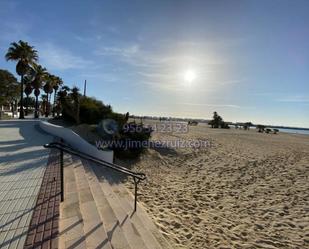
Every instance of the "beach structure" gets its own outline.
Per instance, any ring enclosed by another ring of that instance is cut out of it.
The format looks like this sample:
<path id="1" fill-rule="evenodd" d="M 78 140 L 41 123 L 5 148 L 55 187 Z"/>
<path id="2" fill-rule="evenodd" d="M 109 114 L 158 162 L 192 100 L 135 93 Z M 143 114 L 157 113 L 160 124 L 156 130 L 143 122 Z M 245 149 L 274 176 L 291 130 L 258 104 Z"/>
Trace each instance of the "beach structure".
<path id="1" fill-rule="evenodd" d="M 145 174 L 133 172 L 112 163 L 112 152 L 95 151 L 93 146 L 84 141 L 76 134 L 64 128 L 35 120 L 0 121 L 1 132 L 0 137 L 1 156 L 0 167 L 0 248 L 125 248 L 132 249 L 141 248 L 157 249 L 171 247 L 149 217 L 141 204 L 134 202 L 136 200 L 123 184 L 122 180 L 128 176 L 132 178 L 136 188 L 139 181 L 145 178 Z M 54 143 L 55 139 L 62 143 Z"/>

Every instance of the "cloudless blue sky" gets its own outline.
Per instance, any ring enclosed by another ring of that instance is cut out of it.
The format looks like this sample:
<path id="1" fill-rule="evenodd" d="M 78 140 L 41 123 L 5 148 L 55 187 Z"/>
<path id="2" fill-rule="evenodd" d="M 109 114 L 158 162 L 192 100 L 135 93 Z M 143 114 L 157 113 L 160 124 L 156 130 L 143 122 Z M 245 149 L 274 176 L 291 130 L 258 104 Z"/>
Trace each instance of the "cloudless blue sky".
<path id="1" fill-rule="evenodd" d="M 227 121 L 250 121 L 258 123 L 309 127 L 309 0 L 254 0 L 186 1 L 180 0 L 104 1 L 100 0 L 78 1 L 30 1 L 0 0 L 0 67 L 15 72 L 15 63 L 5 61 L 4 56 L 11 41 L 26 40 L 39 51 L 40 63 L 52 73 L 62 77 L 65 83 L 70 86 L 76 85 L 82 90 L 84 79 L 88 81 L 88 95 L 93 96 L 113 106 L 115 111 L 124 113 L 128 111 L 132 114 L 183 117 L 210 118 L 213 111 L 217 111 Z M 189 83 L 185 75 L 190 71 L 196 78 Z"/>

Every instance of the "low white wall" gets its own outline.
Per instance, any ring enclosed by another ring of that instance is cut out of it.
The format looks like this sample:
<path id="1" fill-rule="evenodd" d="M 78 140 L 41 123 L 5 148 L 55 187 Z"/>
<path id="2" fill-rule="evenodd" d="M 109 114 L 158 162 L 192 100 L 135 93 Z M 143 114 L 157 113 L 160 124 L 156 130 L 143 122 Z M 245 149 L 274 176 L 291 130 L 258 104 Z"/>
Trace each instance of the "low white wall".
<path id="1" fill-rule="evenodd" d="M 88 154 L 99 159 L 104 160 L 108 162 L 113 163 L 113 151 L 105 151 L 99 150 L 94 146 L 90 144 L 70 129 L 55 125 L 52 124 L 41 120 L 39 124 L 41 129 L 48 133 L 63 139 L 67 143 L 75 149 Z"/>

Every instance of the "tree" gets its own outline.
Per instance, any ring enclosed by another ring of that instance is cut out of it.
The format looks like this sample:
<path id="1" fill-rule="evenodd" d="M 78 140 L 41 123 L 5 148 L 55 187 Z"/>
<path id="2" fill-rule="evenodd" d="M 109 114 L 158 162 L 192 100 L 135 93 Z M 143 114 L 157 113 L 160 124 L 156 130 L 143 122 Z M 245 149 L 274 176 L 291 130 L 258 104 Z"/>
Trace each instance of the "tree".
<path id="1" fill-rule="evenodd" d="M 67 86 L 63 86 L 59 92 L 58 92 L 60 108 L 56 108 L 61 109 L 63 118 L 68 121 L 72 121 L 78 124 L 80 123 L 80 97 L 79 90 L 76 86 L 71 89 Z"/>
<path id="2" fill-rule="evenodd" d="M 13 74 L 6 70 L 4 70 L 0 69 L 0 90 L 1 88 L 0 95 L 0 105 L 6 105 L 10 106 L 12 113 L 13 117 L 15 108 L 17 105 L 18 97 L 20 94 L 20 85 L 17 81 Z"/>
<path id="3" fill-rule="evenodd" d="M 209 126 L 210 124 L 212 128 L 218 128 L 222 125 L 223 119 L 222 120 L 221 116 L 218 115 L 216 111 L 213 114 L 213 119 L 209 122 Z"/>
<path id="4" fill-rule="evenodd" d="M 35 72 L 35 77 L 33 81 L 32 82 L 32 86 L 34 90 L 34 94 L 36 98 L 35 101 L 35 112 L 34 117 L 37 118 L 39 117 L 39 102 L 38 98 L 40 94 L 40 89 L 45 81 L 47 73 L 47 72 L 46 68 L 45 68 L 40 65 L 36 64 L 35 63 L 33 67 Z"/>
<path id="5" fill-rule="evenodd" d="M 12 115 L 14 118 L 14 113 L 17 109 L 18 103 L 20 92 L 20 86 L 22 86 L 18 83 L 14 83 L 16 84 L 11 85 L 7 92 L 8 94 L 8 104 L 9 104 L 11 108 Z"/>
<path id="6" fill-rule="evenodd" d="M 17 84 L 17 80 L 12 73 L 8 72 L 10 71 L 0 69 L 0 90 L 1 88 L 0 95 L 0 105 L 3 105 L 8 104 L 8 100 L 10 96 L 8 94 L 10 89 L 13 85 Z"/>
<path id="7" fill-rule="evenodd" d="M 125 121 L 128 122 L 130 115 L 128 111 L 125 115 Z"/>
<path id="8" fill-rule="evenodd" d="M 41 101 L 41 105 L 40 112 L 41 110 L 41 115 L 44 115 L 46 112 L 47 104 L 47 100 L 48 96 L 46 94 L 42 94 L 41 97 L 42 103 Z"/>
<path id="9" fill-rule="evenodd" d="M 70 88 L 69 87 L 64 85 L 64 87 L 63 85 L 59 91 L 58 90 L 57 97 L 57 104 L 56 109 L 57 115 L 58 117 L 61 112 L 64 119 L 65 118 L 64 107 L 68 93 L 69 90 L 70 92 Z"/>
<path id="10" fill-rule="evenodd" d="M 32 85 L 32 81 L 30 77 L 24 77 L 24 81 L 25 85 L 24 93 L 26 94 L 26 104 L 25 102 L 26 107 L 25 114 L 28 115 L 28 110 L 29 100 L 29 96 L 32 92 L 33 90 Z"/>
<path id="11" fill-rule="evenodd" d="M 34 109 L 35 107 L 35 97 L 29 96 L 28 101 L 28 107 L 30 107 Z"/>
<path id="12" fill-rule="evenodd" d="M 22 77 L 21 78 L 20 100 L 20 114 L 19 118 L 22 119 L 24 118 L 23 102 L 24 82 L 24 76 L 29 70 L 29 66 L 31 65 L 38 60 L 38 55 L 36 50 L 26 42 L 20 40 L 18 43 L 14 42 L 13 42 L 9 48 L 7 53 L 6 53 L 5 57 L 7 61 L 11 60 L 13 61 L 17 61 L 16 70 L 17 74 Z"/>
<path id="13" fill-rule="evenodd" d="M 243 128 L 244 126 L 244 130 L 249 130 L 251 126 L 253 126 L 252 122 L 246 122 L 245 124 L 244 122 Z"/>
<path id="14" fill-rule="evenodd" d="M 57 107 L 57 102 L 56 104 L 57 96 L 57 92 L 59 88 L 63 83 L 62 79 L 60 77 L 56 76 L 55 75 L 53 88 L 54 90 L 54 96 L 53 111 L 53 118 L 55 115 L 55 110 Z"/>
<path id="15" fill-rule="evenodd" d="M 258 125 L 257 124 L 256 129 L 258 129 L 258 132 L 262 133 L 263 132 L 264 132 L 266 127 L 263 125 Z"/>
<path id="16" fill-rule="evenodd" d="M 72 90 L 71 97 L 73 101 L 73 108 L 74 118 L 77 124 L 81 123 L 80 122 L 80 98 L 79 89 L 77 87 L 73 87 Z"/>
<path id="17" fill-rule="evenodd" d="M 112 109 L 110 105 L 106 105 L 101 101 L 94 99 L 96 98 L 90 97 L 85 96 L 81 98 L 80 99 L 80 121 L 81 123 L 94 124 L 98 124 L 102 119 L 109 118 L 112 112 Z"/>
<path id="18" fill-rule="evenodd" d="M 45 86 L 44 84 L 43 89 L 47 96 L 46 103 L 45 113 L 45 117 L 49 117 L 48 116 L 50 112 L 50 101 L 49 94 L 51 98 L 51 95 L 53 91 L 54 79 L 54 75 L 48 74 L 50 73 L 46 73 Z"/>

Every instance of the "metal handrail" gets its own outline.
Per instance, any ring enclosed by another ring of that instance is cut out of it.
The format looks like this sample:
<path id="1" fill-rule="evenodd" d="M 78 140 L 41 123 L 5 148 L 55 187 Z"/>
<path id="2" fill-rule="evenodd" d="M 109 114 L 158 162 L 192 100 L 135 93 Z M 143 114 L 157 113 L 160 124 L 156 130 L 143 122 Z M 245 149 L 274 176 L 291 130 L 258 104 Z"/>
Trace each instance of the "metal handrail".
<path id="1" fill-rule="evenodd" d="M 134 208 L 134 212 L 136 211 L 137 203 L 137 186 L 139 182 L 146 179 L 146 175 L 143 173 L 135 172 L 128 169 L 119 165 L 113 164 L 97 158 L 83 152 L 77 150 L 63 143 L 55 142 L 54 142 L 47 144 L 43 145 L 45 149 L 46 148 L 54 148 L 59 150 L 60 152 L 60 163 L 61 169 L 60 167 L 61 185 L 61 203 L 64 199 L 64 187 L 63 166 L 63 152 L 66 152 L 70 154 L 75 155 L 79 157 L 84 159 L 89 160 L 98 164 L 112 169 L 116 171 L 127 175 L 132 177 L 134 181 L 135 189 Z"/>

